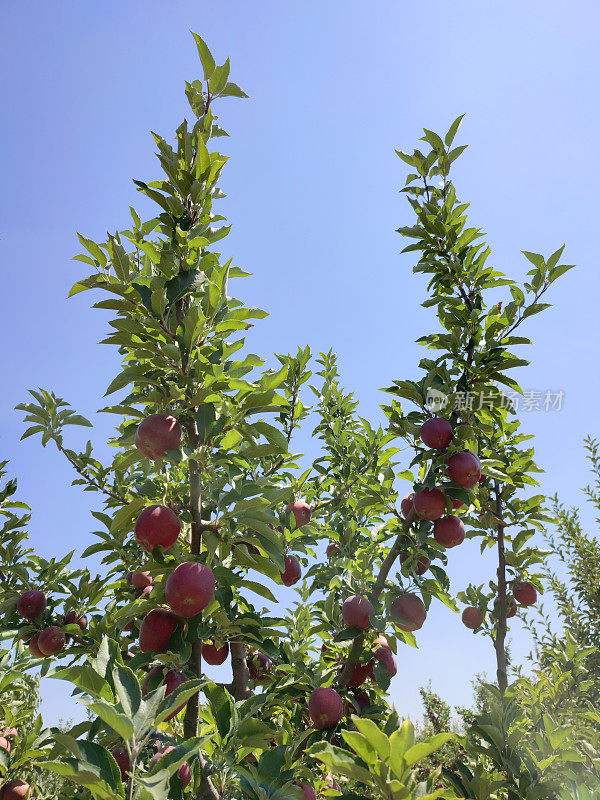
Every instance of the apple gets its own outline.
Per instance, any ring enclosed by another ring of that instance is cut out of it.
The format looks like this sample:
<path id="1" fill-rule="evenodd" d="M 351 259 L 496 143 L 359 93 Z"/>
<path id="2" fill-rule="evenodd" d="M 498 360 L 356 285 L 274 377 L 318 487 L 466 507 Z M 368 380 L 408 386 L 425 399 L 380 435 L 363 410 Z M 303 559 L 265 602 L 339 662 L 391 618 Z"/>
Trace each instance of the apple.
<path id="1" fill-rule="evenodd" d="M 151 576 L 149 571 L 145 571 L 143 572 L 133 572 L 131 578 L 130 582 L 133 587 L 137 589 L 144 589 L 153 585 L 153 579 Z"/>
<path id="2" fill-rule="evenodd" d="M 529 582 L 514 581 L 512 587 L 515 600 L 522 606 L 530 606 L 535 604 L 537 599 L 537 592 L 534 586 Z"/>
<path id="3" fill-rule="evenodd" d="M 297 583 L 301 578 L 302 572 L 300 563 L 297 557 L 293 555 L 286 555 L 284 559 L 284 570 L 281 574 L 282 583 L 286 586 L 291 586 Z"/>
<path id="4" fill-rule="evenodd" d="M 171 669 L 166 672 L 160 685 L 166 686 L 165 698 L 189 679 L 182 673 Z M 163 666 L 159 665 L 151 669 L 146 676 L 142 685 L 142 693 L 144 697 L 147 694 L 157 675 L 163 675 Z M 169 721 L 175 717 L 185 706 L 185 701 L 164 720 Z"/>
<path id="5" fill-rule="evenodd" d="M 453 498 L 452 501 L 452 505 L 455 510 L 463 506 L 464 505 L 463 501 L 459 500 L 460 499 Z"/>
<path id="6" fill-rule="evenodd" d="M 181 531 L 181 524 L 177 516 L 170 508 L 160 505 L 153 505 L 144 509 L 138 517 L 135 524 L 134 533 L 136 540 L 147 552 L 151 552 L 155 547 L 160 546 L 166 551 L 170 549 L 176 542 Z M 133 579 L 133 573 L 129 581 Z"/>
<path id="7" fill-rule="evenodd" d="M 343 716 L 343 702 L 341 697 L 335 689 L 328 687 L 319 687 L 311 693 L 308 706 L 309 714 L 315 728 L 320 729 L 328 728 L 334 726 L 339 723 Z"/>
<path id="8" fill-rule="evenodd" d="M 298 786 L 302 789 L 302 793 L 300 799 L 301 800 L 316 800 L 316 794 L 313 788 L 309 784 L 302 782 L 298 782 Z"/>
<path id="9" fill-rule="evenodd" d="M 144 455 L 151 460 L 161 459 L 167 451 L 178 449 L 183 441 L 183 431 L 178 421 L 172 415 L 154 414 L 144 419 L 137 428 L 134 443 L 136 448 Z"/>
<path id="10" fill-rule="evenodd" d="M 202 656 L 207 663 L 211 665 L 220 665 L 227 659 L 229 652 L 229 646 L 226 642 L 221 648 L 217 648 L 213 639 L 212 641 L 202 644 Z"/>
<path id="11" fill-rule="evenodd" d="M 333 790 L 341 792 L 341 788 L 339 784 L 335 779 L 334 776 L 329 773 L 324 778 L 326 785 L 325 790 Z"/>
<path id="12" fill-rule="evenodd" d="M 249 672 L 249 676 L 251 679 L 259 682 L 265 679 L 272 670 L 272 662 L 266 655 L 260 652 L 258 652 L 250 655 L 247 660 L 247 664 Z"/>
<path id="13" fill-rule="evenodd" d="M 24 800 L 30 796 L 30 787 L 28 783 L 19 779 L 14 779 L 4 784 L 0 788 L 0 800 Z"/>
<path id="14" fill-rule="evenodd" d="M 506 599 L 507 603 L 507 611 L 506 615 L 507 619 L 514 617 L 517 613 L 518 609 L 517 604 L 514 597 L 507 595 Z M 500 604 L 499 598 L 494 599 L 494 607 L 496 614 L 499 614 L 499 610 Z"/>
<path id="15" fill-rule="evenodd" d="M 447 447 L 453 438 L 453 429 L 450 423 L 447 419 L 434 417 L 425 421 L 421 427 L 420 432 L 421 439 L 426 446 L 433 449 L 443 449 Z"/>
<path id="16" fill-rule="evenodd" d="M 143 619 L 140 627 L 139 642 L 139 647 L 142 652 L 151 652 L 162 653 L 167 651 L 170 638 L 174 633 L 180 622 L 179 617 L 170 610 L 162 607 L 158 607 L 150 610 Z"/>
<path id="17" fill-rule="evenodd" d="M 468 628 L 474 630 L 482 625 L 484 620 L 484 616 L 478 608 L 474 607 L 466 607 L 462 613 L 462 623 Z"/>
<path id="18" fill-rule="evenodd" d="M 395 676 L 397 672 L 397 667 L 396 660 L 390 648 L 386 646 L 382 646 L 375 650 L 373 654 L 374 658 L 384 664 L 388 672 L 391 677 Z"/>
<path id="19" fill-rule="evenodd" d="M 37 642 L 37 647 L 45 656 L 54 655 L 65 647 L 66 641 L 65 633 L 57 626 L 49 626 L 40 632 Z"/>
<path id="20" fill-rule="evenodd" d="M 311 506 L 303 500 L 295 500 L 286 507 L 285 512 L 293 512 L 296 527 L 299 528 L 309 523 L 311 518 Z"/>
<path id="21" fill-rule="evenodd" d="M 413 559 L 413 563 L 412 567 L 417 575 L 423 575 L 429 568 L 431 562 L 429 558 L 423 554 L 420 554 L 415 564 Z M 408 560 L 413 558 L 413 556 L 410 552 L 406 551 L 400 554 L 400 560 L 401 564 L 405 563 Z"/>
<path id="22" fill-rule="evenodd" d="M 442 517 L 445 511 L 446 505 L 445 495 L 437 488 L 430 489 L 424 488 L 415 494 L 413 502 L 416 515 L 421 519 L 432 521 Z"/>
<path id="23" fill-rule="evenodd" d="M 407 518 L 413 508 L 414 493 L 412 492 L 405 496 L 401 502 L 401 511 L 404 517 Z"/>
<path id="24" fill-rule="evenodd" d="M 378 635 L 378 636 L 375 641 L 375 645 L 377 645 L 381 647 L 386 647 L 391 650 L 391 646 L 390 645 L 387 637 L 382 634 Z"/>
<path id="25" fill-rule="evenodd" d="M 17 604 L 17 611 L 24 619 L 33 619 L 41 614 L 47 608 L 47 601 L 43 592 L 38 590 L 28 590 L 19 597 Z"/>
<path id="26" fill-rule="evenodd" d="M 0 748 L 4 749 L 7 753 L 10 753 L 11 747 L 10 742 L 5 737 L 1 736 L 0 737 Z"/>
<path id="27" fill-rule="evenodd" d="M 373 669 L 374 663 L 372 660 L 366 664 L 358 662 L 354 664 L 353 669 L 347 684 L 349 689 L 354 689 L 358 688 L 369 678 L 374 679 Z"/>
<path id="28" fill-rule="evenodd" d="M 330 542 L 326 549 L 326 556 L 329 560 L 334 557 L 339 557 L 341 554 L 341 549 L 336 542 Z"/>
<path id="29" fill-rule="evenodd" d="M 449 515 L 435 521 L 433 526 L 434 534 L 434 538 L 438 543 L 446 548 L 451 548 L 460 544 L 465 540 L 465 526 L 462 520 L 455 516 Z"/>
<path id="30" fill-rule="evenodd" d="M 354 714 L 359 714 L 371 705 L 369 697 L 365 691 L 361 689 L 360 691 L 354 692 L 351 698 L 344 701 L 343 711 L 344 717 L 348 717 Z"/>
<path id="31" fill-rule="evenodd" d="M 40 635 L 40 631 L 34 633 L 28 644 L 31 653 L 34 657 L 39 658 L 44 658 L 45 654 L 41 651 L 39 647 L 38 642 Z"/>
<path id="32" fill-rule="evenodd" d="M 127 773 L 131 768 L 130 758 L 126 750 L 120 747 L 116 747 L 111 750 L 111 754 L 117 763 L 120 771 L 122 781 L 124 782 L 128 779 Z"/>
<path id="33" fill-rule="evenodd" d="M 395 599 L 391 605 L 390 609 L 390 613 L 397 627 L 405 631 L 415 631 L 421 628 L 427 616 L 427 612 L 424 603 L 418 596 L 413 593 L 404 593 Z"/>
<path id="34" fill-rule="evenodd" d="M 64 618 L 64 625 L 75 624 L 79 626 L 82 630 L 87 628 L 88 622 L 87 617 L 73 610 L 67 613 Z"/>
<path id="35" fill-rule="evenodd" d="M 150 596 L 153 589 L 153 584 L 147 586 L 142 589 L 137 589 L 135 593 L 137 598 L 138 597 L 142 599 L 147 600 Z"/>
<path id="36" fill-rule="evenodd" d="M 473 488 L 478 482 L 481 476 L 481 464 L 479 458 L 474 454 L 468 451 L 463 451 L 454 454 L 448 459 L 447 466 L 447 474 L 450 480 L 465 488 Z"/>
<path id="37" fill-rule="evenodd" d="M 4 733 L 5 737 L 9 737 L 18 738 L 18 733 L 17 729 L 13 728 L 7 728 Z"/>
<path id="38" fill-rule="evenodd" d="M 368 599 L 361 596 L 354 595 L 347 598 L 344 602 L 342 608 L 342 615 L 344 622 L 347 627 L 357 627 L 367 631 L 370 625 L 370 615 L 375 611 L 374 607 Z"/>
<path id="39" fill-rule="evenodd" d="M 184 790 L 188 786 L 191 781 L 191 771 L 187 762 L 183 762 L 178 769 L 177 773 L 182 782 Z M 167 746 L 162 750 L 158 751 L 151 759 L 149 763 L 149 770 L 151 771 L 156 765 L 162 757 L 175 749 L 173 746 Z"/>
<path id="40" fill-rule="evenodd" d="M 216 586 L 216 581 L 212 570 L 205 565 L 197 562 L 185 562 L 180 564 L 170 573 L 165 585 L 165 596 L 167 603 L 174 612 L 180 616 L 186 618 L 194 617 L 204 609 L 212 600 Z"/>

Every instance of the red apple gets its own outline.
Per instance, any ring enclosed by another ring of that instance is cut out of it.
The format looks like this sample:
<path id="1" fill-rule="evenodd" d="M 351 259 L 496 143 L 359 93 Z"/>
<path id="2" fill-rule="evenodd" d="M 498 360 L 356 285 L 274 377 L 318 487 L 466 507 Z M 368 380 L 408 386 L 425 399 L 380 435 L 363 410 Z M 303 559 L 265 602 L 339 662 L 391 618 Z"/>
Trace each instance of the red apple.
<path id="1" fill-rule="evenodd" d="M 45 654 L 41 651 L 39 647 L 38 642 L 40 636 L 40 632 L 36 632 L 30 640 L 28 645 L 31 653 L 34 657 L 39 658 L 44 658 Z"/>
<path id="2" fill-rule="evenodd" d="M 180 564 L 170 573 L 165 585 L 165 595 L 167 603 L 174 612 L 183 618 L 191 618 L 201 612 L 212 600 L 216 586 L 216 581 L 212 570 L 205 565 L 197 562 L 185 562 Z"/>
<path id="3" fill-rule="evenodd" d="M 127 752 L 124 748 L 116 747 L 111 750 L 111 754 L 117 763 L 120 771 L 122 781 L 124 782 L 128 779 L 127 773 L 131 768 L 130 758 Z"/>
<path id="4" fill-rule="evenodd" d="M 301 800 L 316 800 L 316 794 L 313 788 L 309 784 L 302 782 L 298 782 L 298 786 L 302 789 L 302 793 L 300 799 Z"/>
<path id="5" fill-rule="evenodd" d="M 286 586 L 291 586 L 297 583 L 301 578 L 302 572 L 300 563 L 298 559 L 295 555 L 286 555 L 284 559 L 284 570 L 281 574 L 282 583 Z"/>
<path id="6" fill-rule="evenodd" d="M 434 524 L 434 539 L 441 545 L 447 548 L 451 548 L 460 544 L 465 540 L 465 526 L 462 520 L 458 517 L 449 515 L 435 521 Z"/>
<path id="7" fill-rule="evenodd" d="M 506 600 L 507 610 L 506 619 L 514 617 L 517 613 L 518 609 L 517 604 L 514 597 L 507 595 Z M 494 601 L 494 606 L 496 614 L 500 613 L 499 612 L 500 602 L 498 597 Z"/>
<path id="8" fill-rule="evenodd" d="M 7 753 L 10 753 L 11 746 L 9 740 L 2 736 L 0 736 L 0 748 L 4 749 Z"/>
<path id="9" fill-rule="evenodd" d="M 311 719 L 315 728 L 320 729 L 331 727 L 339 723 L 343 716 L 343 702 L 341 696 L 333 688 L 327 687 L 321 687 L 314 690 L 310 695 L 308 708 Z"/>
<path id="10" fill-rule="evenodd" d="M 474 630 L 482 625 L 484 620 L 484 616 L 478 608 L 474 607 L 466 607 L 462 613 L 462 623 L 468 628 Z"/>
<path id="11" fill-rule="evenodd" d="M 461 500 L 454 498 L 453 497 L 452 502 L 453 509 L 457 509 L 463 506 L 464 504 Z"/>
<path id="12" fill-rule="evenodd" d="M 374 679 L 373 668 L 374 663 L 372 659 L 369 663 L 365 664 L 358 662 L 354 664 L 347 686 L 350 689 L 354 689 L 358 688 L 369 678 Z M 340 674 L 343 670 L 343 667 L 340 671 Z"/>
<path id="13" fill-rule="evenodd" d="M 72 610 L 65 615 L 64 620 L 65 625 L 71 624 L 75 624 L 79 626 L 82 630 L 87 628 L 88 622 L 87 617 L 84 615 Z"/>
<path id="14" fill-rule="evenodd" d="M 423 554 L 418 556 L 416 563 L 417 564 L 413 563 L 413 568 L 417 575 L 423 575 L 429 568 L 431 562 L 429 558 Z M 412 554 L 407 551 L 400 554 L 400 560 L 401 564 L 412 558 Z"/>
<path id="15" fill-rule="evenodd" d="M 401 511 L 404 517 L 407 518 L 413 508 L 414 495 L 415 494 L 411 492 L 405 496 L 401 502 Z"/>
<path id="16" fill-rule="evenodd" d="M 169 695 L 176 689 L 189 679 L 182 673 L 170 668 L 163 677 L 162 684 L 166 687 L 165 698 Z M 146 676 L 142 685 L 142 694 L 146 696 L 156 675 L 163 673 L 163 667 L 160 665 L 150 670 Z M 169 722 L 185 707 L 186 703 L 184 702 L 164 720 Z"/>
<path id="17" fill-rule="evenodd" d="M 370 601 L 364 597 L 355 595 L 347 598 L 344 602 L 342 608 L 342 615 L 344 622 L 347 627 L 357 627 L 367 631 L 370 625 L 370 615 L 374 612 L 374 608 Z"/>
<path id="18" fill-rule="evenodd" d="M 341 554 L 341 549 L 336 542 L 330 542 L 326 549 L 326 556 L 329 560 L 334 557 L 339 557 Z"/>
<path id="19" fill-rule="evenodd" d="M 272 662 L 266 655 L 260 652 L 259 652 L 248 655 L 247 664 L 250 678 L 259 682 L 265 679 L 272 670 Z"/>
<path id="20" fill-rule="evenodd" d="M 229 646 L 226 642 L 221 648 L 217 648 L 213 640 L 209 642 L 204 643 L 202 647 L 202 656 L 207 663 L 211 665 L 219 665 L 224 663 L 228 656 L 229 652 Z"/>
<path id="21" fill-rule="evenodd" d="M 151 552 L 155 547 L 160 546 L 165 550 L 169 550 L 176 542 L 181 531 L 181 524 L 177 516 L 170 508 L 159 505 L 153 505 L 144 509 L 138 517 L 135 524 L 134 532 L 136 540 L 146 551 Z M 129 581 L 133 580 L 133 572 Z"/>
<path id="22" fill-rule="evenodd" d="M 413 502 L 416 515 L 421 519 L 432 521 L 442 517 L 445 512 L 446 503 L 444 494 L 437 488 L 430 489 L 424 488 L 415 494 Z"/>
<path id="23" fill-rule="evenodd" d="M 343 712 L 345 717 L 349 717 L 353 714 L 358 715 L 372 704 L 365 690 L 359 690 L 361 691 L 354 692 L 350 699 L 344 700 Z"/>
<path id="24" fill-rule="evenodd" d="M 178 769 L 177 773 L 182 782 L 184 790 L 188 786 L 191 781 L 191 771 L 187 762 L 183 762 Z M 151 771 L 156 765 L 162 757 L 175 749 L 173 746 L 169 746 L 158 752 L 151 758 L 149 764 L 149 770 Z"/>
<path id="25" fill-rule="evenodd" d="M 183 432 L 181 426 L 173 416 L 158 414 L 154 414 L 144 419 L 137 428 L 134 442 L 137 449 L 144 455 L 152 460 L 161 459 L 167 451 L 178 449 L 183 441 Z"/>
<path id="26" fill-rule="evenodd" d="M 434 417 L 425 421 L 421 427 L 420 431 L 420 435 L 423 442 L 427 447 L 435 449 L 443 449 L 448 446 L 453 437 L 453 429 L 450 423 L 447 419 Z"/>
<path id="27" fill-rule="evenodd" d="M 515 600 L 522 606 L 530 606 L 535 604 L 537 600 L 537 592 L 534 586 L 529 582 L 514 581 L 512 587 Z"/>
<path id="28" fill-rule="evenodd" d="M 37 642 L 37 647 L 45 656 L 54 655 L 65 647 L 66 641 L 65 633 L 57 626 L 49 626 L 40 632 Z"/>
<path id="29" fill-rule="evenodd" d="M 453 454 L 448 460 L 447 465 L 447 472 L 448 476 L 451 480 L 464 488 L 473 488 L 478 482 L 481 476 L 481 464 L 479 458 L 468 450 Z"/>
<path id="30" fill-rule="evenodd" d="M 22 780 L 18 779 L 13 779 L 0 787 L 0 800 L 24 800 L 30 796 L 30 788 L 29 784 Z"/>
<path id="31" fill-rule="evenodd" d="M 286 512 L 292 512 L 295 519 L 295 524 L 297 528 L 301 527 L 309 523 L 311 518 L 311 507 L 303 500 L 295 500 L 286 507 Z"/>
<path id="32" fill-rule="evenodd" d="M 138 597 L 144 600 L 148 599 L 152 593 L 153 586 L 152 584 L 147 586 L 142 589 L 137 589 L 135 593 L 137 598 Z"/>
<path id="33" fill-rule="evenodd" d="M 390 645 L 387 637 L 381 634 L 375 639 L 375 644 L 379 646 L 380 647 L 386 647 L 391 650 L 391 646 Z"/>
<path id="34" fill-rule="evenodd" d="M 391 605 L 390 609 L 390 613 L 397 627 L 405 631 L 415 631 L 421 628 L 427 616 L 427 612 L 424 603 L 418 596 L 413 593 L 404 593 L 395 599 Z"/>
<path id="35" fill-rule="evenodd" d="M 38 616 L 46 609 L 47 601 L 44 593 L 38 590 L 28 590 L 19 597 L 17 604 L 17 611 L 24 619 L 33 619 Z"/>
<path id="36" fill-rule="evenodd" d="M 131 584 L 134 588 L 139 589 L 144 589 L 153 585 L 153 579 L 151 576 L 149 571 L 144 571 L 142 572 L 133 572 L 131 579 Z"/>
<path id="37" fill-rule="evenodd" d="M 396 660 L 390 648 L 386 646 L 382 646 L 375 650 L 373 654 L 375 659 L 383 663 L 391 677 L 395 676 L 397 672 L 397 667 Z"/>
<path id="38" fill-rule="evenodd" d="M 151 652 L 162 653 L 167 651 L 168 647 L 169 641 L 179 624 L 180 620 L 178 616 L 168 609 L 160 607 L 152 609 L 148 612 L 142 621 L 140 628 L 139 641 L 139 647 L 142 652 Z"/>

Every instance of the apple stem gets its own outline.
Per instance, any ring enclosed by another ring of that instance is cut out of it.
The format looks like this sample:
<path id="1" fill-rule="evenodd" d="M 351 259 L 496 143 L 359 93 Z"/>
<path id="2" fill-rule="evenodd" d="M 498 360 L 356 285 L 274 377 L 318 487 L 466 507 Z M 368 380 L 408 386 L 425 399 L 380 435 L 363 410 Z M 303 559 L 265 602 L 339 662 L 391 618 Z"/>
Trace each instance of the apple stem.
<path id="1" fill-rule="evenodd" d="M 505 524 L 502 520 L 503 512 L 501 485 L 496 480 L 494 486 L 496 502 L 498 568 L 497 572 L 498 578 L 498 602 L 497 606 L 499 618 L 494 643 L 497 665 L 497 676 L 498 686 L 502 695 L 504 695 L 508 686 L 507 673 L 507 657 L 505 643 L 507 631 L 507 592 L 504 532 Z"/>

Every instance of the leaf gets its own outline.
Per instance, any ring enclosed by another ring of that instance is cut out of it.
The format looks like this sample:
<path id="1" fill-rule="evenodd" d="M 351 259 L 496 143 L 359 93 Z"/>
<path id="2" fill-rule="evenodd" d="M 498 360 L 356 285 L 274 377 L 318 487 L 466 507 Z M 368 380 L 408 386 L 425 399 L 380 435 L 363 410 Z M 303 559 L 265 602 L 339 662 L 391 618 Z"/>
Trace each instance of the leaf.
<path id="1" fill-rule="evenodd" d="M 375 749 L 381 759 L 385 761 L 390 757 L 390 741 L 373 720 L 353 716 L 352 720 L 357 728 Z"/>
<path id="2" fill-rule="evenodd" d="M 411 747 L 405 752 L 404 757 L 408 766 L 411 766 L 432 753 L 448 741 L 454 738 L 452 733 L 441 733 L 434 736 L 426 741 L 418 743 Z"/>
<path id="3" fill-rule="evenodd" d="M 233 716 L 233 703 L 229 692 L 223 687 L 219 686 L 214 683 L 209 681 L 205 685 L 203 690 L 206 698 L 208 700 L 217 729 L 222 739 L 226 738 L 230 732 L 232 726 Z"/>
<path id="4" fill-rule="evenodd" d="M 86 705 L 94 712 L 122 738 L 127 741 L 132 738 L 134 730 L 132 721 L 126 716 L 118 711 L 113 705 L 100 701 L 86 702 Z"/>
<path id="5" fill-rule="evenodd" d="M 131 717 L 135 715 L 139 708 L 141 701 L 141 689 L 134 672 L 128 667 L 121 665 L 117 665 L 112 671 L 113 681 L 118 698 L 125 713 Z"/>
<path id="6" fill-rule="evenodd" d="M 224 88 L 220 93 L 222 97 L 233 96 L 240 98 L 248 98 L 248 95 L 236 84 L 231 82 L 227 82 Z"/>
<path id="7" fill-rule="evenodd" d="M 361 733 L 354 731 L 350 731 L 342 730 L 342 736 L 345 741 L 364 762 L 371 766 L 377 764 L 377 754 L 375 749 L 371 743 Z"/>
<path id="8" fill-rule="evenodd" d="M 208 80 L 212 75 L 215 69 L 215 61 L 208 47 L 202 38 L 197 33 L 191 32 L 196 42 L 197 47 L 204 74 L 204 80 Z"/>
<path id="9" fill-rule="evenodd" d="M 447 147 L 450 147 L 459 128 L 461 124 L 464 117 L 464 114 L 456 118 L 450 127 L 444 139 L 444 142 Z"/>
<path id="10" fill-rule="evenodd" d="M 160 705 L 160 710 L 155 719 L 157 726 L 184 704 L 205 685 L 205 681 L 198 679 L 185 682 L 166 697 L 164 699 Z"/>

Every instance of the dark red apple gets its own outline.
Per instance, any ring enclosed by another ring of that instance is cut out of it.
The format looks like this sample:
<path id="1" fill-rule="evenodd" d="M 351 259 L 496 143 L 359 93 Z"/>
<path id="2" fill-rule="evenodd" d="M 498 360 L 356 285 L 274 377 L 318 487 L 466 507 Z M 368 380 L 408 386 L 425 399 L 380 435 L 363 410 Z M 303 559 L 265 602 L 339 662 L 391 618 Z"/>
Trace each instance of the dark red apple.
<path id="1" fill-rule="evenodd" d="M 65 647 L 66 641 L 65 633 L 57 626 L 49 626 L 40 632 L 37 642 L 37 648 L 46 656 L 54 655 Z"/>
<path id="2" fill-rule="evenodd" d="M 148 458 L 152 460 L 161 459 L 167 451 L 179 448 L 183 439 L 183 431 L 178 421 L 172 415 L 154 414 L 144 419 L 137 428 L 134 443 L 137 449 Z"/>
<path id="3" fill-rule="evenodd" d="M 441 518 L 445 512 L 446 503 L 444 494 L 437 488 L 430 489 L 424 488 L 415 494 L 413 502 L 416 515 L 421 519 L 432 521 Z"/>
<path id="4" fill-rule="evenodd" d="M 216 581 L 212 570 L 204 564 L 192 561 L 179 564 L 170 574 L 165 585 L 165 595 L 167 603 L 174 612 L 183 618 L 190 618 L 201 612 L 212 601 L 216 585 Z"/>
<path id="5" fill-rule="evenodd" d="M 383 663 L 391 677 L 395 676 L 397 672 L 397 667 L 396 660 L 390 648 L 386 646 L 382 646 L 375 650 L 373 654 L 375 659 Z"/>
<path id="6" fill-rule="evenodd" d="M 9 740 L 2 736 L 0 736 L 0 748 L 5 750 L 8 753 L 10 753 L 11 746 Z"/>
<path id="7" fill-rule="evenodd" d="M 303 500 L 295 500 L 286 507 L 286 512 L 293 512 L 296 527 L 299 528 L 309 523 L 311 518 L 311 506 Z"/>
<path id="8" fill-rule="evenodd" d="M 356 662 L 353 667 L 352 672 L 348 680 L 347 687 L 350 689 L 355 689 L 360 687 L 369 678 L 374 679 L 373 669 L 374 663 L 372 660 L 366 664 Z M 340 671 L 340 674 L 343 670 L 343 667 Z"/>
<path id="9" fill-rule="evenodd" d="M 370 615 L 374 612 L 374 608 L 370 601 L 366 598 L 361 596 L 354 595 L 347 598 L 344 602 L 342 608 L 342 617 L 347 627 L 357 627 L 367 631 L 370 625 Z"/>
<path id="10" fill-rule="evenodd" d="M 272 672 L 272 662 L 266 655 L 260 652 L 259 652 L 248 655 L 247 663 L 250 679 L 261 682 Z"/>
<path id="11" fill-rule="evenodd" d="M 473 488 L 478 482 L 481 476 L 481 464 L 479 458 L 468 450 L 453 454 L 448 460 L 447 465 L 447 475 L 451 480 L 464 488 Z"/>
<path id="12" fill-rule="evenodd" d="M 17 611 L 24 619 L 33 619 L 41 614 L 47 608 L 47 601 L 44 593 L 38 590 L 28 590 L 19 597 L 17 604 Z"/>
<path id="13" fill-rule="evenodd" d="M 427 612 L 424 603 L 418 596 L 413 593 L 404 593 L 395 599 L 391 605 L 390 609 L 390 613 L 397 627 L 405 631 L 415 631 L 421 628 L 427 616 Z"/>
<path id="14" fill-rule="evenodd" d="M 148 612 L 142 621 L 140 628 L 139 641 L 139 647 L 142 652 L 151 652 L 162 653 L 167 651 L 168 647 L 169 641 L 181 621 L 178 616 L 168 609 L 160 607 L 152 609 Z"/>
<path id="15" fill-rule="evenodd" d="M 44 658 L 45 654 L 41 651 L 39 647 L 38 642 L 40 636 L 40 632 L 36 632 L 30 640 L 28 645 L 31 653 L 34 657 L 39 658 Z"/>
<path id="16" fill-rule="evenodd" d="M 464 504 L 461 500 L 454 498 L 452 500 L 452 505 L 455 510 L 463 506 Z"/>
<path id="17" fill-rule="evenodd" d="M 522 606 L 530 606 L 535 604 L 537 600 L 537 592 L 534 586 L 529 582 L 514 581 L 513 586 L 513 592 L 515 600 Z"/>
<path id="18" fill-rule="evenodd" d="M 217 648 L 213 640 L 209 642 L 204 643 L 202 647 L 202 656 L 207 663 L 211 665 L 220 665 L 227 659 L 229 652 L 229 646 L 226 642 L 221 648 Z"/>
<path id="19" fill-rule="evenodd" d="M 131 584 L 134 588 L 139 589 L 143 589 L 152 586 L 153 582 L 153 578 L 151 576 L 149 571 L 145 571 L 141 572 L 133 572 L 131 579 Z"/>
<path id="20" fill-rule="evenodd" d="M 24 800 L 30 797 L 30 787 L 28 783 L 19 779 L 14 779 L 4 784 L 0 787 L 0 800 Z"/>
<path id="21" fill-rule="evenodd" d="M 297 784 L 302 791 L 301 795 L 300 800 L 316 800 L 316 794 L 313 788 L 308 784 L 303 782 L 299 782 Z"/>
<path id="22" fill-rule="evenodd" d="M 330 542 L 326 549 L 326 556 L 329 560 L 334 557 L 339 557 L 341 554 L 341 549 L 336 542 Z"/>
<path id="23" fill-rule="evenodd" d="M 191 771 L 187 762 L 183 762 L 178 769 L 177 773 L 182 782 L 184 790 L 188 786 L 191 781 Z M 149 769 L 151 772 L 162 757 L 175 749 L 173 746 L 167 746 L 162 750 L 158 751 L 151 759 L 149 763 Z"/>
<path id="24" fill-rule="evenodd" d="M 72 610 L 65 615 L 64 620 L 65 625 L 71 624 L 75 624 L 79 626 L 82 630 L 87 628 L 88 622 L 87 617 L 84 615 Z"/>
<path id="25" fill-rule="evenodd" d="M 124 748 L 116 747 L 111 750 L 111 754 L 117 763 L 120 771 L 122 781 L 125 782 L 128 778 L 127 773 L 131 768 L 130 758 L 127 752 Z"/>
<path id="26" fill-rule="evenodd" d="M 135 593 L 137 597 L 138 597 L 144 600 L 148 599 L 152 593 L 153 586 L 152 584 L 147 586 L 142 589 L 137 589 Z"/>
<path id="27" fill-rule="evenodd" d="M 341 696 L 333 688 L 327 687 L 321 687 L 314 690 L 311 694 L 309 700 L 309 714 L 315 728 L 320 729 L 331 727 L 339 723 L 343 716 L 343 702 Z"/>
<path id="28" fill-rule="evenodd" d="M 135 524 L 134 532 L 136 540 L 146 551 L 151 552 L 155 547 L 160 546 L 166 551 L 170 549 L 176 542 L 181 531 L 181 524 L 177 516 L 170 508 L 159 505 L 153 505 L 144 509 L 138 517 Z M 131 583 L 134 573 L 128 579 Z"/>
<path id="29" fill-rule="evenodd" d="M 413 491 L 405 496 L 401 502 L 401 511 L 404 517 L 407 518 L 413 508 L 414 495 Z"/>
<path id="30" fill-rule="evenodd" d="M 368 695 L 363 689 L 352 694 L 350 698 L 344 701 L 343 711 L 344 717 L 348 717 L 353 714 L 358 715 L 372 704 Z"/>
<path id="31" fill-rule="evenodd" d="M 484 616 L 478 608 L 474 607 L 466 607 L 462 613 L 462 623 L 468 628 L 474 630 L 482 625 L 484 620 Z"/>
<path id="32" fill-rule="evenodd" d="M 453 438 L 453 429 L 450 423 L 447 419 L 434 417 L 425 421 L 421 427 L 420 431 L 420 435 L 423 442 L 427 447 L 435 449 L 443 449 L 447 447 Z"/>
<path id="33" fill-rule="evenodd" d="M 431 562 L 429 558 L 423 554 L 418 556 L 418 558 L 415 565 L 413 562 L 413 568 L 417 575 L 423 575 L 429 568 Z M 400 554 L 400 561 L 402 565 L 408 560 L 412 558 L 412 554 L 407 551 Z"/>
<path id="34" fill-rule="evenodd" d="M 297 583 L 301 578 L 302 572 L 300 563 L 298 559 L 295 555 L 291 554 L 284 557 L 284 570 L 281 574 L 282 583 L 286 586 L 291 586 Z"/>
<path id="35" fill-rule="evenodd" d="M 455 516 L 450 515 L 434 521 L 434 538 L 438 543 L 446 548 L 452 548 L 462 543 L 465 538 L 465 526 L 462 520 Z"/>

